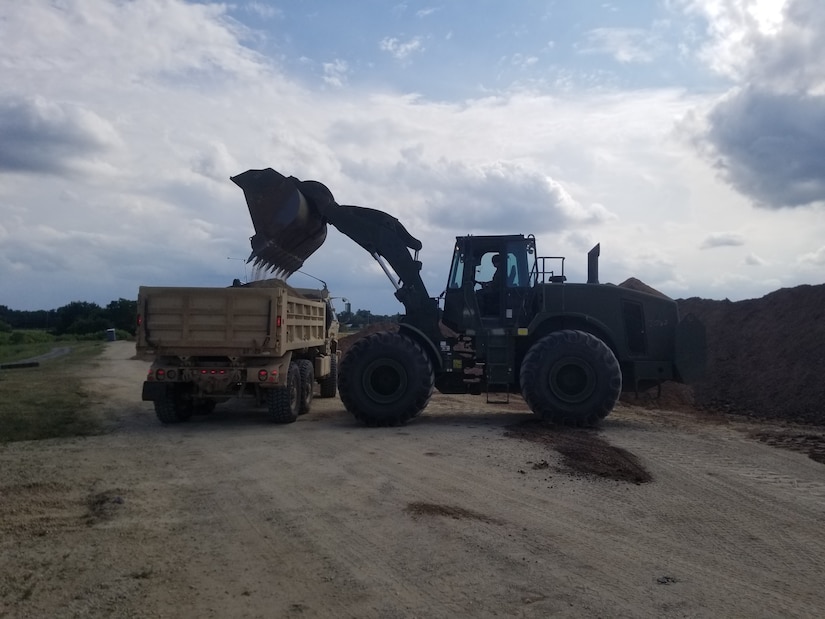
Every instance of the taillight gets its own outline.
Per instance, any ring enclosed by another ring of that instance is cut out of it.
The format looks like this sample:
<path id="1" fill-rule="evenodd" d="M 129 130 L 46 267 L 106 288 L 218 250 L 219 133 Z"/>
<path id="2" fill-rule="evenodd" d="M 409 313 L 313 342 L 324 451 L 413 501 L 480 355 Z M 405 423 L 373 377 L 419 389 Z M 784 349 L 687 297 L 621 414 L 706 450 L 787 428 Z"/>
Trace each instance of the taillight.
<path id="1" fill-rule="evenodd" d="M 276 327 L 281 327 L 282 325 L 282 318 L 281 316 L 277 316 L 276 321 Z"/>
<path id="2" fill-rule="evenodd" d="M 137 317 L 137 325 L 138 327 L 142 326 L 143 318 L 141 314 L 138 314 Z"/>
<path id="3" fill-rule="evenodd" d="M 270 376 L 266 369 L 261 369 L 258 373 L 258 379 L 260 382 L 264 382 L 268 380 Z M 272 379 L 276 379 L 278 375 L 278 370 L 274 368 L 271 372 Z"/>
<path id="4" fill-rule="evenodd" d="M 159 380 L 164 380 L 166 374 L 165 370 L 161 368 L 161 369 L 156 370 L 156 379 Z"/>

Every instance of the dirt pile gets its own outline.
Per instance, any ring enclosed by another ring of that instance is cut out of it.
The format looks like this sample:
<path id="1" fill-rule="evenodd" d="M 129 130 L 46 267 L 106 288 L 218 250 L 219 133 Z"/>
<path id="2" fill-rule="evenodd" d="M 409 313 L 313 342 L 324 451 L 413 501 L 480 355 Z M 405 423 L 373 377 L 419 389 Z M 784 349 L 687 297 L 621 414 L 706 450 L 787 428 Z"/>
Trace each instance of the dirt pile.
<path id="1" fill-rule="evenodd" d="M 345 356 L 349 349 L 356 341 L 373 333 L 387 331 L 395 332 L 399 329 L 398 324 L 389 322 L 381 322 L 368 325 L 356 332 L 344 335 L 338 340 L 338 349 L 341 353 L 341 357 Z"/>
<path id="2" fill-rule="evenodd" d="M 799 422 L 825 424 L 825 303 L 825 285 L 805 285 L 775 291 L 761 298 L 735 302 L 691 298 L 677 301 L 682 317 L 692 312 L 705 324 L 707 335 L 707 371 L 704 379 L 693 386 L 696 405 L 703 408 L 764 418 L 780 418 Z"/>

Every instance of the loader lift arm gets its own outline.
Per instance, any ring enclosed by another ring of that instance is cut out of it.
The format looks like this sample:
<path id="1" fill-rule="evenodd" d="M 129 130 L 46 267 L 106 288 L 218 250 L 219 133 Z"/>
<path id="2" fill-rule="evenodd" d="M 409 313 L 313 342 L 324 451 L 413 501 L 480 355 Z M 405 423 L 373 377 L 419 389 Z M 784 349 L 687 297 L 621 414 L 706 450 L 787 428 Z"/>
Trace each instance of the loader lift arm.
<path id="1" fill-rule="evenodd" d="M 395 296 L 404 306 L 408 317 L 427 317 L 419 327 L 429 332 L 433 318 L 437 321 L 437 303 L 429 296 L 420 274 L 422 264 L 417 257 L 423 243 L 410 234 L 399 220 L 384 212 L 369 208 L 338 204 L 329 189 L 322 183 L 315 181 L 301 181 L 294 177 L 286 177 L 271 168 L 250 170 L 231 178 L 244 192 L 256 232 L 251 239 L 252 251 L 248 261 L 259 267 L 287 276 L 299 269 L 303 263 L 323 242 L 326 236 L 326 223 L 330 224 L 366 250 L 381 266 L 396 289 Z M 388 270 L 387 263 L 394 272 L 395 276 Z"/>

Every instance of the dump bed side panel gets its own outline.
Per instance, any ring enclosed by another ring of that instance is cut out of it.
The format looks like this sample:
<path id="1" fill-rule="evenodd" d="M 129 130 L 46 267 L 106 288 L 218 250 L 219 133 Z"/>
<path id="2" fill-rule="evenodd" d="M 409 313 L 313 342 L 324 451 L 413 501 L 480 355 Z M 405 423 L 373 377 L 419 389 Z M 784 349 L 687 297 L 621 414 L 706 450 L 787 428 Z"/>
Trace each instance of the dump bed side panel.
<path id="1" fill-rule="evenodd" d="M 292 296 L 284 288 L 210 288 L 140 287 L 137 309 L 140 317 L 137 346 L 138 352 L 159 355 L 192 356 L 280 356 L 291 350 L 323 346 L 325 333 L 325 308 L 323 303 Z"/>

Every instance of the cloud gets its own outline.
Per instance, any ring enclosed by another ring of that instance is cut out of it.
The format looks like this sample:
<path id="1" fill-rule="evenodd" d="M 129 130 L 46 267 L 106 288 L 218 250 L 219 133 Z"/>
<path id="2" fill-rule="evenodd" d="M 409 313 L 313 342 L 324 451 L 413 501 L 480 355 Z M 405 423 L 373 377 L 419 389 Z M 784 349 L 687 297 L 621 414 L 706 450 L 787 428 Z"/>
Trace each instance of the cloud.
<path id="1" fill-rule="evenodd" d="M 615 217 L 600 205 L 584 206 L 576 202 L 559 182 L 533 169 L 512 161 L 501 161 L 471 165 L 463 162 L 443 159 L 433 165 L 421 161 L 409 160 L 393 167 L 390 175 L 424 204 L 427 219 L 437 225 L 473 233 L 501 233 L 505 231 L 529 230 L 538 233 L 578 226 L 602 223 Z"/>
<path id="2" fill-rule="evenodd" d="M 346 61 L 339 59 L 335 59 L 334 61 L 327 63 L 323 63 L 323 81 L 330 86 L 341 87 L 345 84 L 349 67 Z"/>
<path id="3" fill-rule="evenodd" d="M 745 239 L 742 234 L 734 232 L 722 232 L 718 233 L 712 233 L 706 236 L 699 247 L 702 249 L 709 249 L 721 247 L 741 246 L 745 244 Z"/>
<path id="4" fill-rule="evenodd" d="M 709 126 L 705 137 L 711 144 L 716 163 L 726 179 L 740 192 L 751 197 L 758 206 L 773 208 L 804 206 L 825 202 L 825 96 L 813 96 L 801 94 L 780 94 L 752 88 L 746 88 L 734 93 L 716 105 L 709 115 Z"/>
<path id="5" fill-rule="evenodd" d="M 260 2 L 249 2 L 243 6 L 244 10 L 266 19 L 270 19 L 283 16 L 283 10 L 266 3 Z"/>
<path id="6" fill-rule="evenodd" d="M 0 102 L 0 171 L 57 173 L 71 169 L 77 162 L 102 153 L 121 142 L 117 133 L 110 123 L 93 112 L 78 105 L 50 101 L 43 97 L 9 96 Z"/>
<path id="7" fill-rule="evenodd" d="M 748 266 L 765 266 L 769 263 L 757 255 L 752 253 L 751 253 L 746 256 L 744 263 Z"/>
<path id="8" fill-rule="evenodd" d="M 238 167 L 238 164 L 229 152 L 225 144 L 221 142 L 213 142 L 204 145 L 202 149 L 193 156 L 192 163 L 192 170 L 197 173 L 218 182 L 225 182 L 226 178 L 235 173 Z"/>
<path id="9" fill-rule="evenodd" d="M 539 62 L 539 58 L 535 56 L 518 53 L 512 56 L 509 61 L 511 65 L 522 69 L 526 69 L 531 67 L 535 65 Z"/>
<path id="10" fill-rule="evenodd" d="M 788 0 L 675 0 L 674 5 L 680 6 L 690 15 L 698 16 L 704 19 L 708 36 L 698 39 L 701 43 L 698 53 L 699 58 L 715 71 L 736 80 L 742 80 L 754 62 L 756 53 L 755 47 L 761 37 L 774 37 L 782 27 Z"/>
<path id="11" fill-rule="evenodd" d="M 386 37 L 379 42 L 379 48 L 393 56 L 396 60 L 403 61 L 407 60 L 413 53 L 419 53 L 424 51 L 424 45 L 422 37 L 414 37 L 406 41 L 401 41 L 400 39 L 392 37 Z"/>
<path id="12" fill-rule="evenodd" d="M 825 204 L 825 107 L 825 64 L 821 60 L 821 42 L 825 32 L 825 7 L 820 0 L 787 0 L 775 2 L 760 2 L 741 0 L 697 0 L 688 3 L 690 10 L 707 16 L 712 40 L 703 50 L 703 56 L 715 70 L 736 81 L 737 86 L 720 98 L 706 116 L 706 125 L 699 132 L 701 146 L 729 183 L 758 206 L 769 208 L 795 207 Z"/>
<path id="13" fill-rule="evenodd" d="M 579 52 L 585 54 L 606 54 L 611 56 L 620 63 L 650 63 L 661 52 L 662 44 L 658 37 L 648 30 L 631 28 L 597 28 L 587 32 L 585 42 L 579 46 Z"/>
<path id="14" fill-rule="evenodd" d="M 825 266 L 825 246 L 822 246 L 815 251 L 804 254 L 799 257 L 798 261 L 803 264 L 818 266 Z"/>

